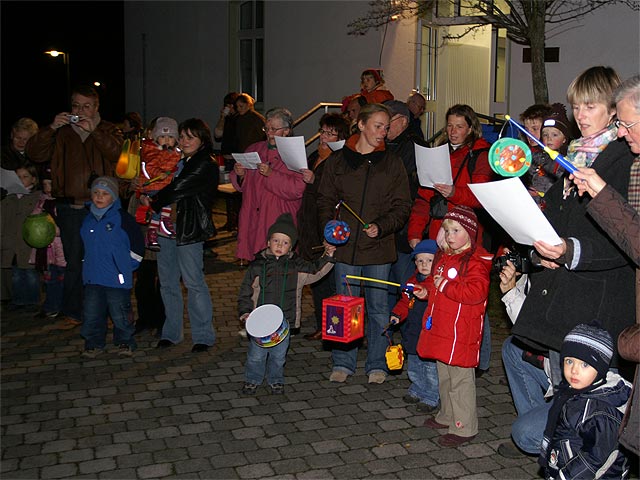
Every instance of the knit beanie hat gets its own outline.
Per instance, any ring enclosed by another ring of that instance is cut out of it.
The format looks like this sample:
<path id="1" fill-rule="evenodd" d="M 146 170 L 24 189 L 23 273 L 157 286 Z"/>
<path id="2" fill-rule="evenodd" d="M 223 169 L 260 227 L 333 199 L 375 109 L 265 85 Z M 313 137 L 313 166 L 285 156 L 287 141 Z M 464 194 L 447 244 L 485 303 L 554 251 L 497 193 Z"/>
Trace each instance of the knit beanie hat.
<path id="1" fill-rule="evenodd" d="M 478 229 L 478 221 L 475 212 L 469 207 L 462 205 L 456 205 L 444 215 L 444 220 L 453 220 L 461 224 L 468 234 L 472 245 L 475 245 Z"/>
<path id="2" fill-rule="evenodd" d="M 274 224 L 269 228 L 268 233 L 268 238 L 269 240 L 274 233 L 279 233 L 287 235 L 290 238 L 292 247 L 297 242 L 298 236 L 297 230 L 295 224 L 294 224 L 292 215 L 289 213 L 284 213 L 279 216 L 276 220 Z"/>
<path id="3" fill-rule="evenodd" d="M 115 178 L 106 176 L 102 176 L 97 178 L 92 182 L 91 187 L 91 192 L 93 193 L 95 189 L 101 189 L 106 191 L 110 193 L 114 201 L 118 199 L 118 194 L 119 190 L 118 186 L 118 182 Z"/>
<path id="4" fill-rule="evenodd" d="M 565 357 L 575 357 L 587 363 L 595 369 L 598 373 L 598 379 L 605 378 L 613 355 L 614 347 L 612 337 L 607 331 L 593 323 L 589 325 L 585 324 L 580 324 L 573 328 L 565 337 L 562 345 L 560 355 L 563 366 Z"/>
<path id="5" fill-rule="evenodd" d="M 177 121 L 172 118 L 168 117 L 159 117 L 156 121 L 156 123 L 152 132 L 152 136 L 154 140 L 161 136 L 170 136 L 178 140 L 178 126 Z"/>
<path id="6" fill-rule="evenodd" d="M 555 103 L 551 106 L 553 112 L 543 119 L 541 130 L 541 134 L 545 127 L 554 127 L 561 131 L 565 137 L 567 145 L 571 139 L 572 141 L 572 136 L 570 127 L 570 123 L 567 117 L 565 105 L 559 103 Z"/>
<path id="7" fill-rule="evenodd" d="M 418 243 L 411 254 L 411 258 L 414 258 L 416 255 L 424 253 L 435 254 L 438 248 L 436 241 L 430 239 L 426 239 Z"/>

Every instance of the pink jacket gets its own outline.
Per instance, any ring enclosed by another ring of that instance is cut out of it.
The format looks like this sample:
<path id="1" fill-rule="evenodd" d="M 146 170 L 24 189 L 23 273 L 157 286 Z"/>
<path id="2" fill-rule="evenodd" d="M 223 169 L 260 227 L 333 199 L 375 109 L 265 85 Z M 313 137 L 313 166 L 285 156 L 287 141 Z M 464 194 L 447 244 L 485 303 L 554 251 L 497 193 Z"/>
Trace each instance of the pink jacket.
<path id="1" fill-rule="evenodd" d="M 266 247 L 268 229 L 275 221 L 279 215 L 288 212 L 296 219 L 306 184 L 304 182 L 301 174 L 288 169 L 281 159 L 277 150 L 268 148 L 267 141 L 262 141 L 248 147 L 246 152 L 257 152 L 263 163 L 268 163 L 273 170 L 268 177 L 263 176 L 256 170 L 247 170 L 241 184 L 234 170 L 230 173 L 230 178 L 234 188 L 242 193 L 242 204 L 239 217 L 237 248 L 236 256 L 241 259 L 252 260 L 257 253 Z"/>
<path id="2" fill-rule="evenodd" d="M 61 267 L 66 267 L 66 261 L 64 254 L 59 228 L 56 225 L 56 235 L 52 243 L 47 248 L 47 265 L 55 265 Z M 37 214 L 42 212 L 44 203 L 47 200 L 52 200 L 53 198 L 50 194 L 42 193 L 35 207 L 32 212 L 32 214 Z M 30 255 L 29 262 L 31 264 L 36 264 L 36 249 L 33 248 Z"/>

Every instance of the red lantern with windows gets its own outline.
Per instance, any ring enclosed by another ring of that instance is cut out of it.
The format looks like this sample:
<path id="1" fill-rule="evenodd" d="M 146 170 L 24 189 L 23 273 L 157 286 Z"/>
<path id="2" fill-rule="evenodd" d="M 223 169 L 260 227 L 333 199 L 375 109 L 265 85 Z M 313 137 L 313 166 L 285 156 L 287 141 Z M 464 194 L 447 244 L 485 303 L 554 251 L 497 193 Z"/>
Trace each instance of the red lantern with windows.
<path id="1" fill-rule="evenodd" d="M 322 339 L 344 343 L 348 343 L 361 338 L 364 336 L 364 316 L 365 312 L 364 303 L 364 298 L 342 295 L 336 295 L 323 300 L 323 324 Z"/>

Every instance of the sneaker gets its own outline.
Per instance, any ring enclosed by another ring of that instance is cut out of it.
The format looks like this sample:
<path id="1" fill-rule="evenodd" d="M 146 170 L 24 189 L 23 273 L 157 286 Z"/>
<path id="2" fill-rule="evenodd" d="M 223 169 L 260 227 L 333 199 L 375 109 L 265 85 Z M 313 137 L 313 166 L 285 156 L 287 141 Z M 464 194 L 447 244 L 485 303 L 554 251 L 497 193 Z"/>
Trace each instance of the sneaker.
<path id="1" fill-rule="evenodd" d="M 348 376 L 347 372 L 335 370 L 330 374 L 329 381 L 335 383 L 343 383 L 347 380 Z"/>
<path id="2" fill-rule="evenodd" d="M 123 356 L 129 356 L 129 357 L 133 356 L 134 352 L 129 344 L 120 344 L 118 348 L 118 355 Z"/>
<path id="3" fill-rule="evenodd" d="M 250 383 L 245 383 L 243 387 L 242 392 L 244 395 L 255 395 L 258 387 L 258 385 Z"/>
<path id="4" fill-rule="evenodd" d="M 277 395 L 284 394 L 284 385 L 279 383 L 275 384 L 270 384 L 271 394 Z"/>
<path id="5" fill-rule="evenodd" d="M 169 218 L 165 218 L 163 217 L 160 222 L 160 229 L 162 230 L 162 234 L 170 238 L 175 238 L 176 236 L 175 229 L 173 224 Z"/>
<path id="6" fill-rule="evenodd" d="M 383 384 L 386 378 L 386 374 L 385 373 L 380 371 L 376 371 L 369 374 L 368 381 L 369 384 Z"/>
<path id="7" fill-rule="evenodd" d="M 104 350 L 97 348 L 93 348 L 95 349 L 85 349 L 82 353 L 81 355 L 86 358 L 95 358 L 104 352 Z"/>
<path id="8" fill-rule="evenodd" d="M 405 403 L 412 404 L 416 404 L 420 403 L 420 399 L 410 394 L 405 394 L 402 398 L 402 399 Z"/>
<path id="9" fill-rule="evenodd" d="M 242 329 L 238 331 L 238 335 L 243 338 L 247 338 L 247 332 L 245 328 Z"/>
<path id="10" fill-rule="evenodd" d="M 160 246 L 158 242 L 158 233 L 157 229 L 149 228 L 145 238 L 146 248 L 152 251 L 160 251 Z"/>
<path id="11" fill-rule="evenodd" d="M 423 413 L 430 414 L 435 413 L 439 410 L 439 406 L 432 406 L 428 404 L 420 402 L 416 405 L 416 409 L 418 412 Z"/>

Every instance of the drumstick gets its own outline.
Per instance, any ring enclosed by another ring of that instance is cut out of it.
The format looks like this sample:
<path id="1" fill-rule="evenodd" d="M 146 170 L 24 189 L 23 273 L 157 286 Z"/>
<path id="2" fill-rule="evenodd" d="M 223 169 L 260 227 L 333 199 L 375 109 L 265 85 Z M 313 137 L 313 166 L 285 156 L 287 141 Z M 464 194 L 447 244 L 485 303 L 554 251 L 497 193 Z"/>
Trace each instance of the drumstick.
<path id="1" fill-rule="evenodd" d="M 550 157 L 550 158 L 556 162 L 566 170 L 570 173 L 577 171 L 576 167 L 567 160 L 558 152 L 550 148 L 545 145 L 537 138 L 529 132 L 523 127 L 518 123 L 511 118 L 510 115 L 505 115 L 505 119 L 513 124 L 527 136 L 538 144 Z"/>

